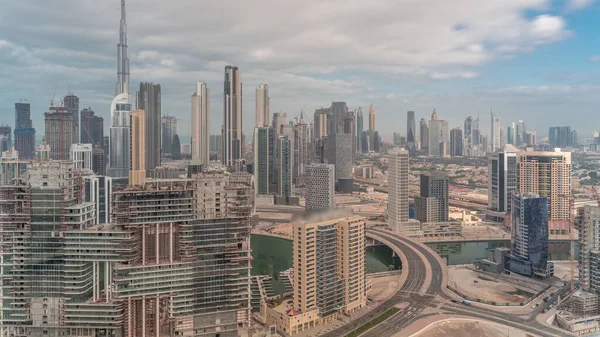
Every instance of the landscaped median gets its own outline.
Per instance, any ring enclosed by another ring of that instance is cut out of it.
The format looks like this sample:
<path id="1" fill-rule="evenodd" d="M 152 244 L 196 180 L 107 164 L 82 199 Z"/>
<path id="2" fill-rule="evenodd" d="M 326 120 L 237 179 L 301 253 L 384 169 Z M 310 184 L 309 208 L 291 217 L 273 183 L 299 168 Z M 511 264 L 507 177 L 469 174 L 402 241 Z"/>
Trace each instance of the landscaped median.
<path id="1" fill-rule="evenodd" d="M 383 313 L 372 320 L 359 327 L 347 335 L 347 337 L 357 337 L 374 327 L 391 317 L 401 309 L 395 308 L 397 307 L 392 307 Z"/>

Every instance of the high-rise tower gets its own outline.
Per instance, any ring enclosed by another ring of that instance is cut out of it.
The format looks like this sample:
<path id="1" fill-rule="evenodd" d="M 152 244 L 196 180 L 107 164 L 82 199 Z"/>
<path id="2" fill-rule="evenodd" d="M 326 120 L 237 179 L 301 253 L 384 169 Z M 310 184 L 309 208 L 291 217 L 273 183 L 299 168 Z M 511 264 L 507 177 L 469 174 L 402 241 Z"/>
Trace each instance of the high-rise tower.
<path id="1" fill-rule="evenodd" d="M 270 99 L 268 89 L 268 85 L 261 83 L 256 90 L 256 127 L 268 127 L 271 119 L 270 106 Z"/>
<path id="2" fill-rule="evenodd" d="M 490 111 L 491 117 L 491 151 L 493 152 L 497 150 L 501 147 L 501 128 L 500 119 L 495 113 L 491 112 Z"/>
<path id="3" fill-rule="evenodd" d="M 50 107 L 50 112 L 46 112 L 44 115 L 45 119 L 45 138 L 51 150 L 51 159 L 58 160 L 68 160 L 70 157 L 70 149 L 74 139 L 72 115 L 63 107 Z"/>
<path id="4" fill-rule="evenodd" d="M 117 81 L 115 85 L 115 96 L 117 96 L 124 93 L 129 94 L 129 80 L 130 74 L 128 53 L 127 36 L 126 11 L 125 0 L 121 0 L 121 15 L 119 37 L 119 42 L 117 47 L 118 51 L 117 53 L 118 57 L 117 68 Z"/>
<path id="5" fill-rule="evenodd" d="M 109 167 L 106 174 L 116 179 L 127 180 L 129 169 L 129 122 L 131 109 L 131 105 L 129 91 L 129 78 L 130 74 L 127 48 L 127 30 L 126 19 L 125 0 L 121 0 L 121 15 L 119 37 L 119 42 L 117 46 L 117 81 L 115 85 L 115 96 L 111 104 L 111 120 L 109 138 L 110 146 L 108 150 L 109 156 Z"/>
<path id="6" fill-rule="evenodd" d="M 198 164 L 207 165 L 209 162 L 210 148 L 209 150 L 210 138 L 210 91 L 206 83 L 202 82 L 196 82 L 196 90 L 192 96 L 191 100 L 192 112 L 192 129 L 191 133 L 192 137 L 191 144 L 192 160 L 197 161 Z"/>
<path id="7" fill-rule="evenodd" d="M 32 125 L 31 114 L 31 107 L 29 103 L 15 103 L 15 117 L 14 140 L 14 148 L 18 151 L 20 159 L 33 159 L 35 156 L 35 130 Z"/>
<path id="8" fill-rule="evenodd" d="M 79 143 L 79 97 L 70 92 L 63 98 L 64 106 L 68 112 L 71 116 L 72 123 L 73 143 Z"/>
<path id="9" fill-rule="evenodd" d="M 138 110 L 133 111 L 130 116 L 130 131 L 131 147 L 130 160 L 129 183 L 130 186 L 142 185 L 146 177 L 146 161 L 147 149 L 145 145 L 147 136 L 146 127 L 146 114 L 144 110 Z"/>
<path id="10" fill-rule="evenodd" d="M 416 129 L 415 112 L 413 111 L 407 111 L 407 130 L 406 147 L 412 157 L 416 155 Z"/>
<path id="11" fill-rule="evenodd" d="M 147 83 L 140 83 L 140 89 L 137 93 L 136 102 L 136 108 L 145 111 L 146 129 L 146 170 L 151 170 L 161 165 L 161 88 L 160 84 Z"/>
<path id="12" fill-rule="evenodd" d="M 402 149 L 393 149 L 386 157 L 388 161 L 388 184 L 389 188 L 388 199 L 388 227 L 395 229 L 404 234 L 404 225 L 409 221 L 409 151 Z"/>
<path id="13" fill-rule="evenodd" d="M 371 149 L 369 150 L 374 150 L 374 142 L 375 122 L 375 117 L 376 113 L 373 104 L 371 104 L 369 110 L 369 136 L 370 140 L 369 145 L 370 143 Z"/>
<path id="14" fill-rule="evenodd" d="M 242 89 L 241 74 L 238 67 L 229 65 L 225 67 L 223 116 L 222 137 L 222 164 L 229 166 L 233 165 L 235 160 L 242 158 Z"/>
<path id="15" fill-rule="evenodd" d="M 363 108 L 359 107 L 356 112 L 356 116 L 357 130 L 356 135 L 357 133 L 357 147 L 356 151 L 362 153 L 364 152 L 363 147 L 363 142 L 362 138 L 363 136 L 364 122 L 362 109 Z"/>

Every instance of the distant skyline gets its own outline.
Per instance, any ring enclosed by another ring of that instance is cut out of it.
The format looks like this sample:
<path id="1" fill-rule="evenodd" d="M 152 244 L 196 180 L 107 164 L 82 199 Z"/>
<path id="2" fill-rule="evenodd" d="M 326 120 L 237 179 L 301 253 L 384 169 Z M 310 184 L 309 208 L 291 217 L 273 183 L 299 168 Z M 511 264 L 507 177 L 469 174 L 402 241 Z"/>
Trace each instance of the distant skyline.
<path id="1" fill-rule="evenodd" d="M 377 113 L 377 130 L 389 141 L 393 132 L 406 133 L 406 111 L 413 110 L 417 120 L 430 115 L 434 108 L 448 121 L 451 128 L 462 125 L 467 116 L 481 116 L 481 130 L 490 133 L 489 108 L 498 114 L 504 127 L 520 118 L 540 136 L 547 135 L 549 126 L 570 125 L 584 139 L 600 128 L 588 122 L 595 119 L 600 101 L 600 45 L 597 38 L 599 4 L 592 0 L 569 0 L 563 1 L 529 0 L 479 1 L 458 0 L 451 3 L 433 0 L 400 2 L 392 6 L 359 1 L 332 1 L 309 3 L 273 3 L 263 0 L 231 6 L 218 1 L 206 1 L 202 11 L 192 11 L 197 1 L 179 0 L 176 4 L 155 0 L 127 0 L 128 45 L 133 89 L 141 82 L 161 83 L 162 89 L 162 112 L 181 119 L 180 125 L 190 125 L 190 96 L 197 81 L 206 82 L 211 88 L 211 134 L 219 134 L 222 123 L 223 71 L 226 64 L 237 65 L 244 76 L 243 127 L 247 140 L 255 123 L 255 90 L 261 82 L 268 84 L 272 112 L 286 112 L 290 120 L 306 105 L 305 114 L 312 116 L 316 108 L 331 106 L 331 101 L 344 101 L 352 108 L 375 106 Z M 119 40 L 120 1 L 49 0 L 42 2 L 6 2 L 0 15 L 0 123 L 14 125 L 14 104 L 24 97 L 31 103 L 34 128 L 42 130 L 44 116 L 57 84 L 56 102 L 70 90 L 80 98 L 80 109 L 90 107 L 104 119 L 107 131 L 116 77 L 116 46 Z M 178 134 L 188 137 L 190 132 L 181 127 Z M 22 25 L 23 17 L 37 25 Z"/>

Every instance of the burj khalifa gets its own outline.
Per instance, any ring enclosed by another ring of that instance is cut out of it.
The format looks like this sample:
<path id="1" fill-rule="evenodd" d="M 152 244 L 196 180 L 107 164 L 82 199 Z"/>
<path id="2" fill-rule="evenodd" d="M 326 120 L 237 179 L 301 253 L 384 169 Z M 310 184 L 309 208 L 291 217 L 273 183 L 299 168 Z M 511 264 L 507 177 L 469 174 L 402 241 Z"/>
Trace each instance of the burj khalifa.
<path id="1" fill-rule="evenodd" d="M 115 85 L 115 96 L 111 104 L 110 148 L 109 153 L 109 166 L 107 171 L 108 175 L 114 179 L 123 180 L 124 184 L 128 178 L 129 166 L 130 130 L 129 126 L 131 107 L 129 89 L 129 80 L 130 74 L 127 41 L 127 34 L 126 13 L 125 0 L 121 0 L 121 14 L 119 38 L 119 42 L 117 48 L 117 81 Z"/>

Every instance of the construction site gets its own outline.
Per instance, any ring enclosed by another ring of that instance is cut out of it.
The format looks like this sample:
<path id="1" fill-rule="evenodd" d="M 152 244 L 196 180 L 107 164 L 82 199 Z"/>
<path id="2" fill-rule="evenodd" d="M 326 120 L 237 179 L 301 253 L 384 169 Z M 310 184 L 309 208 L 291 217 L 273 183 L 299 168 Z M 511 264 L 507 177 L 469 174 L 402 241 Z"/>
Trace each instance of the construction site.
<path id="1" fill-rule="evenodd" d="M 13 184 L 0 187 L 0 330 L 1 335 L 20 337 L 31 336 L 106 336 L 123 337 L 146 336 L 214 336 L 216 332 L 225 337 L 237 336 L 239 328 L 249 327 L 251 306 L 250 279 L 250 218 L 253 194 L 251 176 L 247 174 L 216 171 L 195 174 L 187 179 L 149 180 L 140 185 L 114 192 L 109 224 L 97 224 L 94 203 L 83 201 L 83 179 L 73 169 L 72 161 L 37 161 L 29 164 L 27 174 Z"/>

